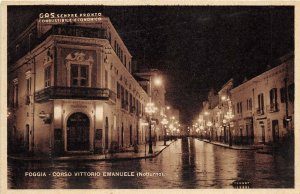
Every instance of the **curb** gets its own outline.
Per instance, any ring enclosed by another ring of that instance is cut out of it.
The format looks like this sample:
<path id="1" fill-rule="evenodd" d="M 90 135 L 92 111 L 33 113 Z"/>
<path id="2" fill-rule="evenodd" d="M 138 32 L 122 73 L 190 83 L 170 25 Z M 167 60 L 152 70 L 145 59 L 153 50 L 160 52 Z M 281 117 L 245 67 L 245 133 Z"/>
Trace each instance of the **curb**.
<path id="1" fill-rule="evenodd" d="M 198 139 L 199 141 L 203 141 L 203 142 L 211 144 L 222 147 L 235 150 L 256 150 L 259 148 L 251 148 L 249 147 L 250 148 L 244 147 L 238 147 L 232 146 L 234 147 L 227 145 L 223 145 L 218 143 L 212 142 L 210 142 L 206 140 L 202 140 Z"/>
<path id="2" fill-rule="evenodd" d="M 98 157 L 92 158 L 77 158 L 73 157 L 67 158 L 58 157 L 50 158 L 31 158 L 27 157 L 27 158 L 15 156 L 7 156 L 8 160 L 20 161 L 41 162 L 54 162 L 52 161 L 59 162 L 68 162 L 77 161 L 75 162 L 82 161 L 90 161 L 88 162 L 95 161 L 112 161 L 131 160 L 142 159 L 153 158 L 157 156 L 164 150 L 176 141 L 172 141 L 169 145 L 167 145 L 159 151 L 156 152 L 150 155 L 149 154 L 145 156 L 127 157 L 106 158 L 106 156 L 102 156 L 102 158 L 96 158 Z"/>

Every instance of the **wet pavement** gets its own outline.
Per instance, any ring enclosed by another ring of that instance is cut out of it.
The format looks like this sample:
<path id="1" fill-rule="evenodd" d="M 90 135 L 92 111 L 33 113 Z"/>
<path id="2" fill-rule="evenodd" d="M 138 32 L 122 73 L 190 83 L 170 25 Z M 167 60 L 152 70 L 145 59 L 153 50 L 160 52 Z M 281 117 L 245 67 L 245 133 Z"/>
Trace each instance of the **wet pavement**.
<path id="1" fill-rule="evenodd" d="M 214 145 L 190 138 L 181 140 L 181 138 L 165 149 L 161 154 L 154 158 L 148 159 L 108 162 L 104 161 L 76 162 L 16 162 L 8 161 L 8 187 L 15 189 L 51 189 L 58 188 L 65 189 L 69 188 L 76 189 L 86 189 L 90 188 L 105 189 L 112 188 L 116 189 L 123 188 L 138 188 L 136 189 L 151 188 L 169 189 L 176 188 L 233 188 L 232 183 L 236 180 L 248 180 L 251 184 L 252 188 L 294 188 L 294 163 L 279 156 L 275 156 L 264 154 L 259 154 L 251 150 L 234 150 Z"/>

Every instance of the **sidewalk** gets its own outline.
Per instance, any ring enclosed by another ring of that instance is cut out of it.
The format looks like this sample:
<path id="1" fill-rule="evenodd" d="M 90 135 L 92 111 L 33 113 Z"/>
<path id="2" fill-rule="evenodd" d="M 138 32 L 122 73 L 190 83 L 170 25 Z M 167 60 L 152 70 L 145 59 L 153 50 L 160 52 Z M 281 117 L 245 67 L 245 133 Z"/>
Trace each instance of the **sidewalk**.
<path id="1" fill-rule="evenodd" d="M 52 157 L 32 156 L 18 155 L 14 155 L 8 156 L 8 159 L 14 160 L 25 161 L 79 161 L 110 161 L 121 160 L 140 159 L 153 158 L 157 156 L 166 148 L 175 141 L 167 141 L 165 147 L 163 141 L 157 141 L 155 146 L 154 142 L 152 146 L 153 152 L 153 154 L 148 154 L 149 147 L 147 143 L 145 151 L 145 144 L 139 145 L 138 146 L 139 148 L 137 153 L 134 152 L 132 147 L 127 148 L 125 152 L 110 154 L 112 153 L 102 154 L 83 154 L 79 155 L 79 154 L 74 155 L 62 156 Z"/>
<path id="2" fill-rule="evenodd" d="M 252 146 L 244 146 L 246 145 L 242 146 L 234 145 L 230 146 L 227 144 L 219 142 L 206 140 L 204 139 L 200 140 L 202 139 L 197 139 L 200 141 L 201 141 L 215 145 L 231 149 L 238 150 L 255 150 L 259 149 L 259 148 Z"/>

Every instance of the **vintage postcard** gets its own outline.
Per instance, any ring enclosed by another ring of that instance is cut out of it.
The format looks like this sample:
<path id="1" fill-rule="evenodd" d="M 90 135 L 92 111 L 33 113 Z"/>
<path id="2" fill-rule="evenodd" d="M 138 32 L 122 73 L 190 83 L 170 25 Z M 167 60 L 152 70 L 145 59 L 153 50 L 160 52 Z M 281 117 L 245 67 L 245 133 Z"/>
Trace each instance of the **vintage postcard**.
<path id="1" fill-rule="evenodd" d="M 1 171 L 4 176 L 0 187 L 4 192 L 49 191 L 65 192 L 76 189 L 85 192 L 92 189 L 96 192 L 121 192 L 125 189 L 140 189 L 131 191 L 142 191 L 146 189 L 159 189 L 162 193 L 169 189 L 180 189 L 193 192 L 229 192 L 246 192 L 253 189 L 297 193 L 297 133 L 296 94 L 296 33 L 297 5 L 287 2 L 272 4 L 227 4 L 155 5 L 69 4 L 35 4 L 31 2 L 20 4 L 4 2 L 3 6 L 2 55 L 2 91 L 5 95 L 2 104 L 5 126 L 2 126 L 2 156 Z"/>

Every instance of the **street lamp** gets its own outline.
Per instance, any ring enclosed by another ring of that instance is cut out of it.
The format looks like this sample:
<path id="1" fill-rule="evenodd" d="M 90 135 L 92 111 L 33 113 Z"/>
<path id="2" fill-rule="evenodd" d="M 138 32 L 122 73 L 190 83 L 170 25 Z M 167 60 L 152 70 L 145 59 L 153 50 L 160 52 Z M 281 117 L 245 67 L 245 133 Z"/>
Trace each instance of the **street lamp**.
<path id="1" fill-rule="evenodd" d="M 232 136 L 231 132 L 230 123 L 231 119 L 235 116 L 233 115 L 231 110 L 229 110 L 224 117 L 228 120 L 228 124 L 229 136 L 229 146 L 232 146 Z"/>
<path id="2" fill-rule="evenodd" d="M 212 123 L 213 122 L 209 121 L 208 120 L 207 125 L 209 128 L 209 141 L 211 141 L 211 129 Z"/>
<path id="3" fill-rule="evenodd" d="M 160 122 L 164 125 L 164 146 L 166 146 L 166 125 L 168 124 L 168 120 L 166 118 L 162 118 L 164 119 Z"/>
<path id="4" fill-rule="evenodd" d="M 156 112 L 157 108 L 158 107 L 155 107 L 154 103 L 151 102 L 147 103 L 147 104 L 145 108 L 146 113 L 149 115 L 149 154 L 153 154 L 152 145 L 151 131 L 152 119 L 152 114 Z"/>

